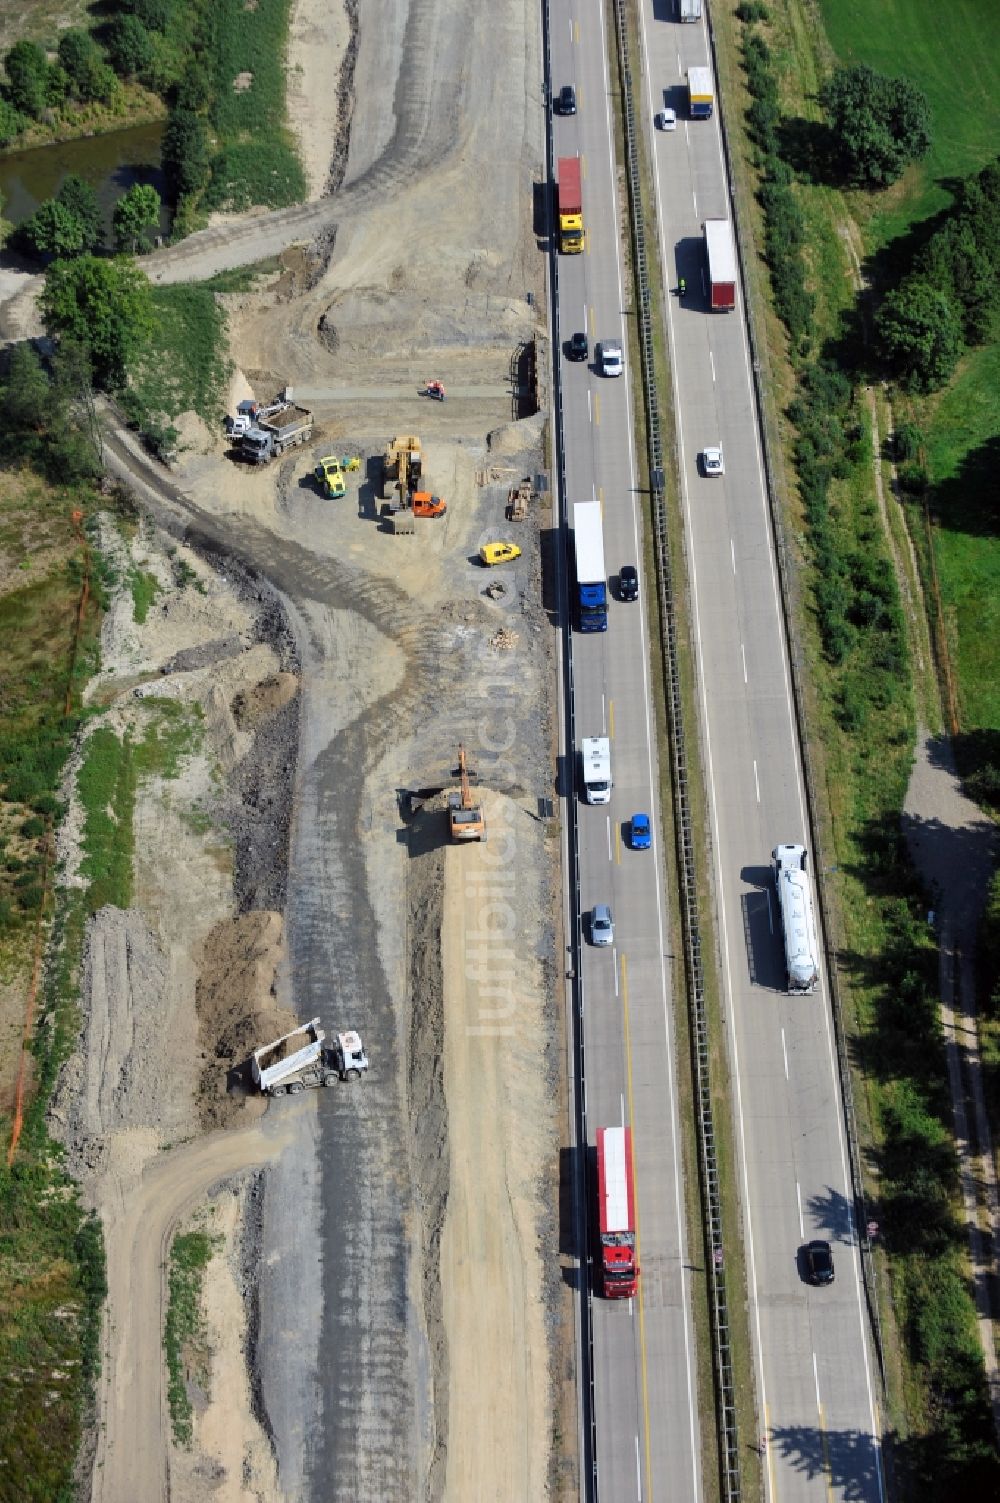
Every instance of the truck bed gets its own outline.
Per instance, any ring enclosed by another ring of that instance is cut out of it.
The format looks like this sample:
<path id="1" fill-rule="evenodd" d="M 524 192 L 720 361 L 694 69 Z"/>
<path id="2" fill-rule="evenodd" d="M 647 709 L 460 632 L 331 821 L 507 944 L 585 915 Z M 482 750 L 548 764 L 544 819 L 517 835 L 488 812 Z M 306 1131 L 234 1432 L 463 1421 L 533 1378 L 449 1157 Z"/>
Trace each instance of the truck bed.
<path id="1" fill-rule="evenodd" d="M 313 416 L 310 410 L 293 404 L 282 412 L 258 424 L 264 429 L 273 431 L 281 435 L 294 430 L 312 421 Z"/>

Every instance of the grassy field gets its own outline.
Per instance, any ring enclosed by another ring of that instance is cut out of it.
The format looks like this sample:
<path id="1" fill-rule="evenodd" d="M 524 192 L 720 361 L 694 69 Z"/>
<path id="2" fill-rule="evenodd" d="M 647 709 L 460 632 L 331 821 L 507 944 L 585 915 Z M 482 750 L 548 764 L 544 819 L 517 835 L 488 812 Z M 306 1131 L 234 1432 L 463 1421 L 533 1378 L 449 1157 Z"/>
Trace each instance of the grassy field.
<path id="1" fill-rule="evenodd" d="M 168 1308 L 165 1322 L 164 1341 L 168 1370 L 168 1398 L 175 1441 L 182 1445 L 190 1445 L 193 1431 L 193 1409 L 188 1390 L 189 1381 L 207 1392 L 209 1362 L 201 1298 L 204 1275 L 213 1250 L 213 1239 L 204 1232 L 192 1231 L 175 1237 L 170 1251 Z"/>
<path id="2" fill-rule="evenodd" d="M 196 283 L 154 288 L 151 294 L 157 323 L 151 339 L 130 373 L 130 384 L 123 403 L 129 417 L 143 433 L 154 437 L 167 431 L 173 417 L 192 409 L 212 428 L 221 420 L 224 388 L 231 371 L 226 350 L 226 316 L 211 290 Z"/>
<path id="3" fill-rule="evenodd" d="M 881 245 L 903 231 L 910 224 L 946 207 L 950 200 L 945 181 L 974 172 L 1000 151 L 1000 14 L 993 0 L 832 0 L 818 0 L 828 37 L 839 59 L 845 63 L 865 63 L 886 75 L 907 77 L 926 93 L 932 109 L 933 147 L 925 160 L 908 174 L 903 183 L 872 206 L 870 233 L 874 245 Z"/>
<path id="4" fill-rule="evenodd" d="M 80 1432 L 80 1417 L 97 1368 L 99 1319 L 104 1289 L 103 1254 L 99 1228 L 83 1212 L 46 1133 L 45 1114 L 49 1092 L 76 1031 L 76 977 L 86 914 L 82 901 L 56 908 L 50 929 L 44 993 L 38 1004 L 48 1024 L 36 1033 L 22 1138 L 12 1169 L 5 1163 L 12 1122 L 6 1110 L 0 1117 L 3 1151 L 0 1161 L 0 1451 L 0 1503 L 64 1498 Z M 3 854 L 0 878 L 0 952 L 4 976 L 3 1005 L 24 1015 L 36 923 L 44 897 L 44 867 L 59 809 L 59 781 L 80 720 L 76 684 L 94 665 L 102 608 L 98 572 L 74 653 L 76 610 L 81 588 L 81 545 L 70 516 L 74 507 L 89 512 L 97 503 L 92 492 L 49 487 L 27 472 L 0 472 L 0 623 L 4 628 L 3 694 L 0 698 L 0 820 Z M 0 1061 L 5 1081 L 12 1079 L 15 1057 Z"/>

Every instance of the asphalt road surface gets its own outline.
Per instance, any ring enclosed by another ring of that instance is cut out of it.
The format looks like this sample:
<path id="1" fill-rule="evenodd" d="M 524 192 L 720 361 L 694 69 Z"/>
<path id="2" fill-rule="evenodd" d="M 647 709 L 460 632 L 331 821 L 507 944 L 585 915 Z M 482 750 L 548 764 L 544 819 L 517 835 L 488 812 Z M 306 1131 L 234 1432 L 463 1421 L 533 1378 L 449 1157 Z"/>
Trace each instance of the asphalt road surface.
<path id="1" fill-rule="evenodd" d="M 667 298 L 680 452 L 682 503 L 688 533 L 723 963 L 724 995 L 729 1024 L 758 1390 L 766 1432 L 767 1496 L 783 1500 L 879 1500 L 882 1496 L 880 1440 L 826 986 L 805 997 L 786 994 L 781 930 L 768 860 L 777 842 L 810 843 L 742 314 L 711 314 L 707 304 L 700 228 L 705 217 L 729 214 L 718 121 L 688 121 L 683 86 L 687 67 L 710 61 L 705 24 L 677 25 L 671 8 L 646 0 L 641 17 L 649 86 L 645 107 L 656 168 L 658 223 L 663 264 L 673 285 L 684 276 L 689 295 Z M 832 1287 L 813 1288 L 805 1282 L 798 1249 L 813 1237 L 833 1243 L 837 1278 Z M 699 451 L 717 443 L 724 447 L 725 477 L 707 480 L 699 471 Z M 654 133 L 651 115 L 666 102 L 678 110 L 678 130 Z"/>
<path id="2" fill-rule="evenodd" d="M 616 944 L 600 951 L 584 943 L 581 981 L 586 1059 L 586 1132 L 591 1176 L 597 1127 L 627 1123 L 633 1127 L 640 1266 L 639 1292 L 635 1300 L 603 1300 L 596 1276 L 593 1312 L 597 1483 L 602 1503 L 702 1496 L 693 1338 L 689 1307 L 673 1042 L 667 972 L 664 901 L 665 856 L 657 824 L 652 851 L 632 851 L 627 842 L 627 824 L 634 811 L 656 815 L 656 754 L 644 607 L 619 601 L 613 589 L 608 633 L 572 636 L 577 735 L 610 735 L 614 786 L 610 807 L 579 806 L 581 899 L 585 920 L 595 902 L 612 905 Z M 597 498 L 602 504 L 607 570 L 615 582 L 621 564 L 641 562 L 641 496 L 637 491 L 630 381 L 600 378 L 593 365 L 593 341 L 617 337 L 627 350 L 608 65 L 602 11 L 574 4 L 554 7 L 552 19 L 553 92 L 571 81 L 577 89 L 578 113 L 554 119 L 556 154 L 582 157 L 586 253 L 559 259 L 559 315 L 562 341 L 581 328 L 591 337 L 590 363 L 562 363 L 568 504 Z M 640 574 L 640 593 L 651 586 Z"/>

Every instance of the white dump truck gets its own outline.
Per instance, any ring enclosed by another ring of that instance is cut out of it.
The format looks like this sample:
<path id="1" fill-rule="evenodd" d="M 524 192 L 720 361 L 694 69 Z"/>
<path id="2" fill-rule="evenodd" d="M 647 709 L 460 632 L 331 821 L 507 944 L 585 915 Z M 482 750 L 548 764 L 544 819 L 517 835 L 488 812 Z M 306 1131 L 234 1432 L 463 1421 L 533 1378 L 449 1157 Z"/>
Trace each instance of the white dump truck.
<path id="1" fill-rule="evenodd" d="M 807 873 L 807 853 L 804 846 L 793 844 L 783 844 L 775 847 L 771 853 L 784 939 L 788 990 L 792 993 L 810 993 L 815 989 L 819 976 L 819 956 L 811 890 Z"/>
<path id="2" fill-rule="evenodd" d="M 252 399 L 245 399 L 239 402 L 235 416 L 228 415 L 225 420 L 227 432 L 234 441 L 241 439 L 253 428 L 261 423 L 283 412 L 290 403 L 290 394 L 286 393 L 278 396 L 268 405 L 264 405 Z"/>
<path id="3" fill-rule="evenodd" d="M 313 431 L 313 415 L 311 411 L 291 402 L 268 419 L 257 418 L 254 425 L 239 439 L 240 451 L 244 458 L 256 464 L 264 464 L 283 454 L 286 450 L 311 440 Z"/>
<path id="4" fill-rule="evenodd" d="M 356 1080 L 370 1067 L 359 1033 L 352 1030 L 337 1034 L 332 1045 L 326 1045 L 326 1033 L 319 1025 L 321 1019 L 317 1018 L 254 1051 L 252 1058 L 253 1081 L 263 1093 L 276 1097 L 320 1086 L 331 1086 L 340 1081 Z"/>

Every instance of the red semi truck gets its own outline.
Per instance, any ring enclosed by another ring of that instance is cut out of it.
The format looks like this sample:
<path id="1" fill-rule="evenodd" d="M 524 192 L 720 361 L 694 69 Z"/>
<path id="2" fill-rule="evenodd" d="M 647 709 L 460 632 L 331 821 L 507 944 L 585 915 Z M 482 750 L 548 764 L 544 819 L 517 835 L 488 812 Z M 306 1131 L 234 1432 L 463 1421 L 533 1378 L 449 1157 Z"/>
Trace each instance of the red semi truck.
<path id="1" fill-rule="evenodd" d="M 710 307 L 715 311 L 729 311 L 735 307 L 737 274 L 735 249 L 731 222 L 727 219 L 707 219 L 703 226 L 706 251 Z"/>
<path id="2" fill-rule="evenodd" d="M 582 210 L 581 166 L 579 157 L 560 157 L 557 166 L 557 184 L 559 227 L 559 248 L 564 253 L 581 253 L 584 248 L 584 230 Z"/>
<path id="3" fill-rule="evenodd" d="M 636 1262 L 635 1204 L 631 1129 L 627 1126 L 597 1129 L 597 1159 L 599 1216 L 603 1293 L 608 1298 L 632 1297 L 636 1292 L 639 1272 Z"/>

